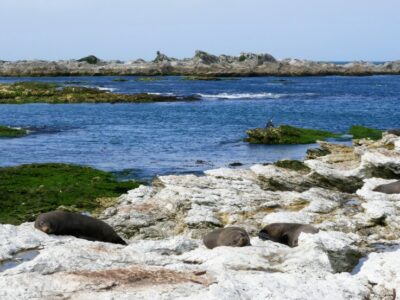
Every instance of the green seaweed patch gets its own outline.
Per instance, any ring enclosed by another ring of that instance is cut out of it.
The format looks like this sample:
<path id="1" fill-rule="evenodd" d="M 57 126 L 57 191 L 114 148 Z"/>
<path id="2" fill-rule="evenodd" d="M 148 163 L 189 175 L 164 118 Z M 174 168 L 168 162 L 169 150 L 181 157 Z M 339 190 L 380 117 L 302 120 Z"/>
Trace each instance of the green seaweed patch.
<path id="1" fill-rule="evenodd" d="M 314 143 L 318 140 L 325 140 L 328 138 L 337 138 L 341 136 L 331 132 L 319 130 L 299 128 L 287 125 L 282 125 L 278 127 L 264 128 L 259 128 L 247 130 L 248 138 L 245 139 L 246 142 L 257 144 L 309 144 Z"/>
<path id="2" fill-rule="evenodd" d="M 124 103 L 147 102 L 162 102 L 187 101 L 200 100 L 195 96 L 160 95 L 146 93 L 130 94 L 111 93 L 111 92 L 94 88 L 78 86 L 63 86 L 53 83 L 29 82 L 20 82 L 12 84 L 0 84 L 0 104 L 14 104 L 37 103 L 49 103 L 53 104 L 72 103 Z"/>
<path id="3" fill-rule="evenodd" d="M 296 160 L 280 160 L 274 163 L 274 164 L 279 167 L 296 171 L 309 172 L 310 170 L 310 168 L 306 166 L 303 162 Z"/>
<path id="4" fill-rule="evenodd" d="M 382 135 L 383 131 L 377 129 L 365 127 L 364 126 L 354 125 L 349 130 L 349 135 L 350 133 L 353 137 L 353 139 L 357 139 L 368 138 L 374 140 L 378 140 L 382 138 Z"/>
<path id="5" fill-rule="evenodd" d="M 29 132 L 25 129 L 19 128 L 13 128 L 5 126 L 0 126 L 0 138 L 14 138 L 26 136 L 28 133 Z"/>
<path id="6" fill-rule="evenodd" d="M 136 81 L 143 82 L 151 82 L 164 80 L 164 78 L 160 77 L 140 77 L 136 79 Z"/>
<path id="7" fill-rule="evenodd" d="M 73 207 L 78 211 L 87 211 L 92 212 L 101 205 L 98 200 L 99 198 L 110 197 L 116 197 L 132 189 L 137 188 L 139 184 L 133 181 L 118 182 L 112 174 L 85 166 L 50 163 L 45 164 L 33 164 L 10 167 L 0 168 L 0 223 L 18 224 L 28 221 L 33 221 L 38 214 L 56 209 L 61 206 L 66 207 Z"/>

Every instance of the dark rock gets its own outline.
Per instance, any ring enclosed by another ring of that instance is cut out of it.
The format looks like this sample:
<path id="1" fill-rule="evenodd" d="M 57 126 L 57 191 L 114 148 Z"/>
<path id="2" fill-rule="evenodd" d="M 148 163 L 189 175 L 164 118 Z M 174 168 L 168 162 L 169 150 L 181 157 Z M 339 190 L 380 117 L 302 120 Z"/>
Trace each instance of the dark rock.
<path id="1" fill-rule="evenodd" d="M 208 53 L 203 51 L 197 50 L 193 59 L 196 62 L 200 62 L 204 64 L 212 64 L 217 63 L 219 62 L 219 58 L 217 56 L 209 54 Z"/>
<path id="2" fill-rule="evenodd" d="M 234 163 L 230 163 L 229 166 L 232 167 L 242 166 L 243 164 L 240 162 L 232 162 Z"/>
<path id="3" fill-rule="evenodd" d="M 176 59 L 171 58 L 164 54 L 159 51 L 157 51 L 156 56 L 156 57 L 153 62 L 169 62 L 174 60 Z"/>
<path id="4" fill-rule="evenodd" d="M 314 158 L 325 156 L 331 153 L 329 150 L 318 148 L 311 148 L 309 149 L 308 149 L 306 153 L 307 153 L 306 159 L 316 159 Z"/>
<path id="5" fill-rule="evenodd" d="M 101 60 L 97 58 L 97 57 L 93 55 L 88 55 L 90 56 L 84 57 L 78 60 L 78 62 L 87 62 L 89 64 L 96 64 Z"/>

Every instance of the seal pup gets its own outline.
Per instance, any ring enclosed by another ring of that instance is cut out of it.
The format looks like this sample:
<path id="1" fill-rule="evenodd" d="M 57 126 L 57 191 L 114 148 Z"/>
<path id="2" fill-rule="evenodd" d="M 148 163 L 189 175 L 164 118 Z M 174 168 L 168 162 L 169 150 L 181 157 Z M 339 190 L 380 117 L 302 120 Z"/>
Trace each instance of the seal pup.
<path id="1" fill-rule="evenodd" d="M 400 194 L 400 181 L 396 181 L 388 184 L 385 184 L 377 186 L 373 191 L 379 192 L 387 194 Z"/>
<path id="2" fill-rule="evenodd" d="M 302 232 L 315 234 L 320 230 L 310 225 L 294 223 L 273 223 L 266 226 L 260 231 L 258 235 L 260 239 L 265 240 L 269 240 L 287 245 L 291 247 L 295 247 L 298 246 L 298 238 Z"/>
<path id="3" fill-rule="evenodd" d="M 243 229 L 239 227 L 227 227 L 225 228 L 217 229 L 205 235 L 203 239 L 204 244 L 207 248 L 212 249 L 219 246 L 242 247 L 250 245 L 250 238 L 247 232 Z"/>
<path id="4" fill-rule="evenodd" d="M 35 219 L 34 227 L 48 234 L 63 235 L 71 235 L 76 237 L 94 241 L 99 241 L 125 245 L 127 244 L 113 229 L 111 226 L 102 221 L 89 216 L 76 213 L 61 211 L 53 211 L 41 214 Z"/>

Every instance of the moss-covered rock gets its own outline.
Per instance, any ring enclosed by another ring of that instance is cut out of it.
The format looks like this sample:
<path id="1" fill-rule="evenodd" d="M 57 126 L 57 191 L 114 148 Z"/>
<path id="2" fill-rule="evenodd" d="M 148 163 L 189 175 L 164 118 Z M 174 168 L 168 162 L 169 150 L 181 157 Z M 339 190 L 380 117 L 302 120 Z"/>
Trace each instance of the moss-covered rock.
<path id="1" fill-rule="evenodd" d="M 36 103 L 49 103 L 53 104 L 66 103 L 122 103 L 145 102 L 164 102 L 200 100 L 195 96 L 186 96 L 160 95 L 144 93 L 134 94 L 125 94 L 113 93 L 95 88 L 76 86 L 64 86 L 53 83 L 29 82 L 20 82 L 11 84 L 0 84 L 0 104 L 13 104 Z"/>
<path id="2" fill-rule="evenodd" d="M 0 126 L 0 138 L 13 138 L 20 137 L 24 136 L 28 134 L 28 132 L 26 129 L 18 128 L 13 128 L 5 126 Z"/>
<path id="3" fill-rule="evenodd" d="M 274 163 L 274 164 L 279 167 L 296 171 L 309 172 L 310 170 L 303 162 L 296 160 L 280 160 Z"/>
<path id="4" fill-rule="evenodd" d="M 153 77 L 140 77 L 136 79 L 136 81 L 143 82 L 151 82 L 164 80 L 165 79 L 159 76 L 155 76 Z"/>
<path id="5" fill-rule="evenodd" d="M 314 143 L 318 140 L 324 140 L 328 138 L 332 138 L 339 137 L 340 135 L 326 131 L 317 130 L 313 129 L 309 129 L 299 128 L 287 125 L 283 125 L 278 127 L 262 128 L 251 129 L 246 131 L 249 137 L 244 140 L 250 143 L 261 144 L 307 144 Z"/>
<path id="6" fill-rule="evenodd" d="M 89 64 L 97 64 L 100 60 L 100 59 L 93 55 L 89 55 L 89 56 L 84 57 L 78 60 L 80 62 L 87 62 Z"/>
<path id="7" fill-rule="evenodd" d="M 5 223 L 18 224 L 27 221 L 32 221 L 40 213 L 53 210 L 59 208 L 60 206 L 72 208 L 77 211 L 93 211 L 97 208 L 105 205 L 97 199 L 107 197 L 116 197 L 132 189 L 136 188 L 139 184 L 133 181 L 118 182 L 112 174 L 106 172 L 83 166 L 50 163 L 48 164 L 37 164 L 23 165 L 15 167 L 0 168 L 0 223 Z"/>
<path id="8" fill-rule="evenodd" d="M 378 140 L 382 138 L 382 135 L 383 131 L 381 130 L 375 129 L 357 125 L 353 125 L 349 130 L 349 134 L 351 134 L 352 135 L 354 139 L 368 138 L 374 140 Z"/>

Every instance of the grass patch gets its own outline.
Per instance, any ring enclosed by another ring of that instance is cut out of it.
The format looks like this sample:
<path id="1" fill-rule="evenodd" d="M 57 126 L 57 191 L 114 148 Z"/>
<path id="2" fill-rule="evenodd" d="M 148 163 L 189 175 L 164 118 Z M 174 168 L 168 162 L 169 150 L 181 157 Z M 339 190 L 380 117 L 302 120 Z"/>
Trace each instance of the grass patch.
<path id="1" fill-rule="evenodd" d="M 292 170 L 297 171 L 309 172 L 310 170 L 303 162 L 296 160 L 280 160 L 274 163 L 274 164 L 279 167 Z"/>
<path id="2" fill-rule="evenodd" d="M 268 128 L 261 128 L 251 129 L 246 131 L 249 137 L 244 140 L 250 143 L 261 144 L 309 144 L 314 143 L 318 140 L 324 140 L 328 138 L 335 138 L 340 137 L 340 135 L 326 131 L 310 129 L 299 128 L 287 125 L 281 125 L 283 126 Z"/>
<path id="3" fill-rule="evenodd" d="M 355 125 L 349 129 L 349 135 L 350 133 L 353 137 L 353 139 L 357 139 L 368 138 L 374 140 L 378 140 L 382 138 L 382 135 L 383 131 L 376 129 L 366 127 Z"/>
<path id="4" fill-rule="evenodd" d="M 28 134 L 27 130 L 24 129 L 12 128 L 4 126 L 0 126 L 0 138 L 13 138 L 20 137 L 24 136 Z"/>
<path id="5" fill-rule="evenodd" d="M 162 102 L 185 101 L 199 100 L 198 97 L 191 96 L 158 95 L 145 93 L 133 94 L 123 94 L 113 93 L 95 88 L 76 86 L 64 86 L 53 83 L 31 82 L 19 82 L 11 84 L 0 84 L 0 104 L 14 104 L 37 103 L 48 103 L 52 104 L 73 103 L 124 103 L 147 102 Z"/>
<path id="6" fill-rule="evenodd" d="M 13 167 L 0 168 L 0 223 L 18 224 L 28 221 L 33 221 L 39 213 L 50 211 L 62 206 L 75 208 L 79 211 L 87 211 L 92 212 L 102 205 L 97 199 L 107 197 L 116 197 L 132 189 L 138 187 L 139 183 L 131 181 L 123 182 L 118 182 L 112 174 L 88 167 L 73 165 L 48 163 L 50 164 L 32 164 Z"/>
<path id="7" fill-rule="evenodd" d="M 151 82 L 164 80 L 164 78 L 160 77 L 140 77 L 136 79 L 136 81 L 143 82 Z"/>

